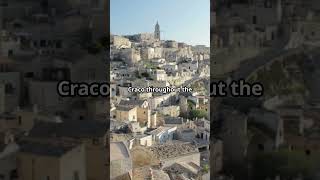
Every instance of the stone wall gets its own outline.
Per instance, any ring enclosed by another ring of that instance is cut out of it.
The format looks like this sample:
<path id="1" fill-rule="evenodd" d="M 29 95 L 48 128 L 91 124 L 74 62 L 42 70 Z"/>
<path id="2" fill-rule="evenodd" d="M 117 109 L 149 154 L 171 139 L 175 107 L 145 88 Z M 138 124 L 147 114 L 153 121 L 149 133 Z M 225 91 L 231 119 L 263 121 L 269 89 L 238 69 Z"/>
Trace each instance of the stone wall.
<path id="1" fill-rule="evenodd" d="M 187 162 L 185 163 L 192 162 L 198 165 L 199 167 L 200 165 L 200 153 L 198 152 L 194 152 L 196 153 L 185 154 L 187 155 L 180 156 L 173 158 L 162 160 L 163 168 L 166 167 L 173 165 L 174 163 Z"/>

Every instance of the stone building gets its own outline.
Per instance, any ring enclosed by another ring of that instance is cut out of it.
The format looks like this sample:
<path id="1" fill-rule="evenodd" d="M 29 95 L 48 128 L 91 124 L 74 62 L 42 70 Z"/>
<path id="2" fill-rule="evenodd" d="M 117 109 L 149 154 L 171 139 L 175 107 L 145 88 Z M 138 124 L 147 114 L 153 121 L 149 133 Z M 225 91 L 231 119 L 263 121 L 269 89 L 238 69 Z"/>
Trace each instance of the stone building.
<path id="1" fill-rule="evenodd" d="M 164 70 L 160 69 L 155 69 L 151 71 L 151 78 L 155 80 L 156 81 L 165 81 L 167 76 L 166 72 Z"/>
<path id="2" fill-rule="evenodd" d="M 174 92 L 170 92 L 172 93 L 163 94 L 165 95 L 153 96 L 152 98 L 148 99 L 149 106 L 151 110 L 153 110 L 159 107 L 163 106 L 167 106 L 176 99 L 176 93 Z"/>
<path id="3" fill-rule="evenodd" d="M 56 88 L 58 84 L 58 82 L 48 81 L 32 81 L 29 85 L 29 95 L 31 104 L 38 105 L 39 109 L 47 110 L 51 110 L 53 112 L 62 111 L 67 108 L 68 104 L 68 98 L 62 98 L 57 92 Z"/>
<path id="4" fill-rule="evenodd" d="M 71 73 L 71 80 L 77 82 L 91 82 L 95 81 L 100 82 L 105 82 L 107 73 L 106 72 L 106 68 L 107 66 L 105 61 L 101 55 L 86 55 L 81 57 L 72 64 L 70 75 Z"/>
<path id="5" fill-rule="evenodd" d="M 173 140 L 173 137 L 175 132 L 177 128 L 175 127 L 169 127 L 159 126 L 159 127 L 155 129 L 145 133 L 153 136 L 152 137 L 153 143 L 158 144 L 162 144 Z"/>
<path id="6" fill-rule="evenodd" d="M 197 135 L 198 138 L 199 136 L 199 138 L 209 142 L 210 138 L 210 121 L 204 118 L 200 119 L 196 119 L 194 122 L 195 126 L 196 126 L 195 130 Z"/>
<path id="7" fill-rule="evenodd" d="M 125 62 L 130 65 L 136 64 L 138 62 L 142 59 L 141 56 L 140 50 L 139 50 L 135 48 L 129 48 L 125 49 L 120 49 L 118 54 L 119 58 L 123 60 Z"/>
<path id="8" fill-rule="evenodd" d="M 131 48 L 131 44 L 130 40 L 124 37 L 115 35 L 112 35 L 110 39 L 112 45 L 116 48 Z"/>
<path id="9" fill-rule="evenodd" d="M 260 142 L 255 146 L 260 146 L 262 148 L 266 151 L 270 151 L 274 149 L 278 149 L 284 142 L 284 124 L 283 120 L 280 116 L 280 115 L 274 112 L 269 111 L 261 109 L 252 109 L 249 115 L 249 119 L 248 123 L 252 125 L 253 126 L 255 126 L 264 132 L 266 136 L 270 136 L 270 138 L 271 142 L 267 141 L 263 142 L 261 139 Z"/>
<path id="10" fill-rule="evenodd" d="M 169 40 L 165 42 L 166 44 L 166 48 L 173 48 L 177 49 L 178 47 L 178 42 L 171 40 Z"/>
<path id="11" fill-rule="evenodd" d="M 33 126 L 36 120 L 39 116 L 36 112 L 25 109 L 18 109 L 15 111 L 10 113 L 6 113 L 0 114 L 0 132 L 5 132 L 8 130 L 14 129 L 18 131 L 24 132 L 28 132 Z"/>
<path id="12" fill-rule="evenodd" d="M 15 178 L 17 178 L 18 174 L 17 173 L 17 164 L 16 160 L 17 156 L 17 152 L 19 151 L 19 147 L 16 143 L 12 134 L 8 131 L 4 132 L 6 133 L 0 133 L 0 178 L 2 178 L 4 180 L 11 180 Z"/>
<path id="13" fill-rule="evenodd" d="M 238 15 L 242 18 L 244 19 L 251 20 L 251 23 L 255 25 L 259 25 L 263 26 L 273 24 L 277 24 L 281 22 L 282 16 L 282 5 L 281 0 L 255 0 L 253 1 L 242 2 L 240 1 L 232 3 L 231 4 L 231 12 Z"/>
<path id="14" fill-rule="evenodd" d="M 126 36 L 124 37 L 128 38 L 130 41 L 139 42 L 153 42 L 154 40 L 154 34 L 152 33 L 141 33 L 139 34 L 132 35 Z"/>
<path id="15" fill-rule="evenodd" d="M 247 135 L 247 116 L 237 111 L 227 109 L 229 110 L 223 110 L 223 124 L 221 130 L 223 133 L 221 134 L 221 138 L 223 142 L 224 152 L 224 160 L 225 162 L 240 163 L 244 162 L 245 159 L 247 155 L 248 138 Z"/>
<path id="16" fill-rule="evenodd" d="M 141 48 L 140 52 L 141 56 L 141 59 L 144 60 L 149 60 L 154 58 L 155 56 L 155 48 L 149 47 L 144 47 L 146 48 Z"/>
<path id="17" fill-rule="evenodd" d="M 212 176 L 219 173 L 223 168 L 223 142 L 221 140 L 212 138 L 211 140 L 210 151 L 210 165 L 211 171 Z"/>
<path id="18" fill-rule="evenodd" d="M 43 147 L 42 143 L 50 142 L 53 143 L 65 142 L 66 143 L 70 142 L 78 146 L 82 144 L 84 147 L 84 157 L 85 170 L 81 170 L 85 175 L 85 179 L 90 179 L 103 180 L 108 177 L 106 165 L 108 161 L 106 153 L 107 153 L 106 145 L 107 141 L 107 128 L 106 124 L 98 121 L 90 120 L 65 120 L 67 121 L 53 122 L 40 122 L 36 123 L 29 133 L 27 137 L 23 137 L 29 142 L 29 141 L 41 144 L 39 148 Z M 64 147 L 63 144 L 58 144 L 58 148 Z M 25 170 L 30 173 L 29 169 Z M 27 162 L 31 163 L 31 159 Z M 36 147 L 31 149 L 37 149 Z M 63 152 L 62 150 L 57 152 Z M 45 167 L 47 166 L 41 165 Z"/>
<path id="19" fill-rule="evenodd" d="M 20 150 L 18 154 L 18 160 L 17 169 L 19 178 L 24 179 L 59 179 L 63 180 L 76 179 L 83 180 L 87 179 L 86 168 L 85 147 L 82 145 L 74 145 L 43 143 L 30 142 L 24 141 L 26 142 L 20 142 Z"/>
<path id="20" fill-rule="evenodd" d="M 180 71 L 184 71 L 182 70 L 187 71 L 197 71 L 199 67 L 199 65 L 198 61 L 188 61 L 184 62 L 178 64 L 178 70 Z"/>
<path id="21" fill-rule="evenodd" d="M 171 106 L 166 106 L 157 108 L 157 109 L 161 114 L 170 116 L 171 117 L 178 117 L 180 114 L 180 106 L 177 106 L 173 105 Z"/>
<path id="22" fill-rule="evenodd" d="M 148 110 L 149 105 L 147 101 L 143 100 L 135 100 L 131 99 L 133 100 L 121 100 L 118 105 L 116 109 L 116 117 L 113 117 L 116 119 L 122 121 L 135 121 L 140 123 L 140 126 L 144 127 L 145 126 L 150 127 L 151 119 L 151 112 L 149 108 Z"/>
<path id="23" fill-rule="evenodd" d="M 0 101 L 5 101 L 4 111 L 8 112 L 12 111 L 21 104 L 22 100 L 21 97 L 22 93 L 22 89 L 21 84 L 22 84 L 21 73 L 15 70 L 14 66 L 15 64 L 13 60 L 9 58 L 5 57 L 0 57 L 0 83 L 4 85 L 4 99 Z"/>
<path id="24" fill-rule="evenodd" d="M 155 146 L 149 147 L 149 149 L 155 156 L 160 162 L 160 167 L 165 168 L 170 166 L 176 163 L 189 163 L 191 162 L 198 166 L 200 166 L 200 154 L 197 148 L 189 143 L 185 143 L 178 141 L 175 142 L 157 145 Z"/>

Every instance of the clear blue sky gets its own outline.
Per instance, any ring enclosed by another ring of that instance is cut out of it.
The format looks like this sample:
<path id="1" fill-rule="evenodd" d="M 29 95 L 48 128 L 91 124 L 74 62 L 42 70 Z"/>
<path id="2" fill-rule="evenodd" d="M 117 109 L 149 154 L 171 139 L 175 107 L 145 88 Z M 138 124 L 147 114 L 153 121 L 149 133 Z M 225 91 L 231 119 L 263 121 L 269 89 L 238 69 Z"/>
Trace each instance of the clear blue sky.
<path id="1" fill-rule="evenodd" d="M 143 32 L 154 32 L 154 26 L 158 19 L 161 31 L 161 38 L 167 40 L 174 40 L 194 45 L 205 45 L 209 46 L 210 42 L 210 0 L 111 0 L 110 5 L 111 15 L 110 19 L 111 23 L 111 33 L 119 35 L 124 35 L 135 34 Z"/>

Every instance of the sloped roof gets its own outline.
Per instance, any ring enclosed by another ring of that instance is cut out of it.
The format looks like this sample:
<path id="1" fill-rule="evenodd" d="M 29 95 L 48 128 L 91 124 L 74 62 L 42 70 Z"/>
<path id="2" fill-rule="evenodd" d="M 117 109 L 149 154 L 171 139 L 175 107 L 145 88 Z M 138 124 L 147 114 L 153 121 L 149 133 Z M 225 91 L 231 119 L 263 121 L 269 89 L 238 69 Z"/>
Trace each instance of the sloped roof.
<path id="1" fill-rule="evenodd" d="M 41 143 L 28 141 L 24 141 L 19 143 L 20 147 L 20 151 L 24 153 L 37 154 L 35 155 L 50 156 L 59 157 L 63 155 L 77 146 L 73 145 L 56 145 L 48 143 Z"/>

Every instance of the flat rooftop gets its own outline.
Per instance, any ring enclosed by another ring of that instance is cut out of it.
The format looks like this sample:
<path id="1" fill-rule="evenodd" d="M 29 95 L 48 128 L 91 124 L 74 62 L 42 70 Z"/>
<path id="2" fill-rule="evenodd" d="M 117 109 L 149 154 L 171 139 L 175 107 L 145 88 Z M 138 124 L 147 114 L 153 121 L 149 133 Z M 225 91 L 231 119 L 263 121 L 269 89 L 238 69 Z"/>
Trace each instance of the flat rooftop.
<path id="1" fill-rule="evenodd" d="M 158 145 L 147 148 L 158 158 L 161 159 L 167 159 L 182 156 L 193 153 L 197 153 L 199 152 L 196 146 L 190 143 L 187 143 L 179 141 L 174 141 L 172 142 Z"/>

